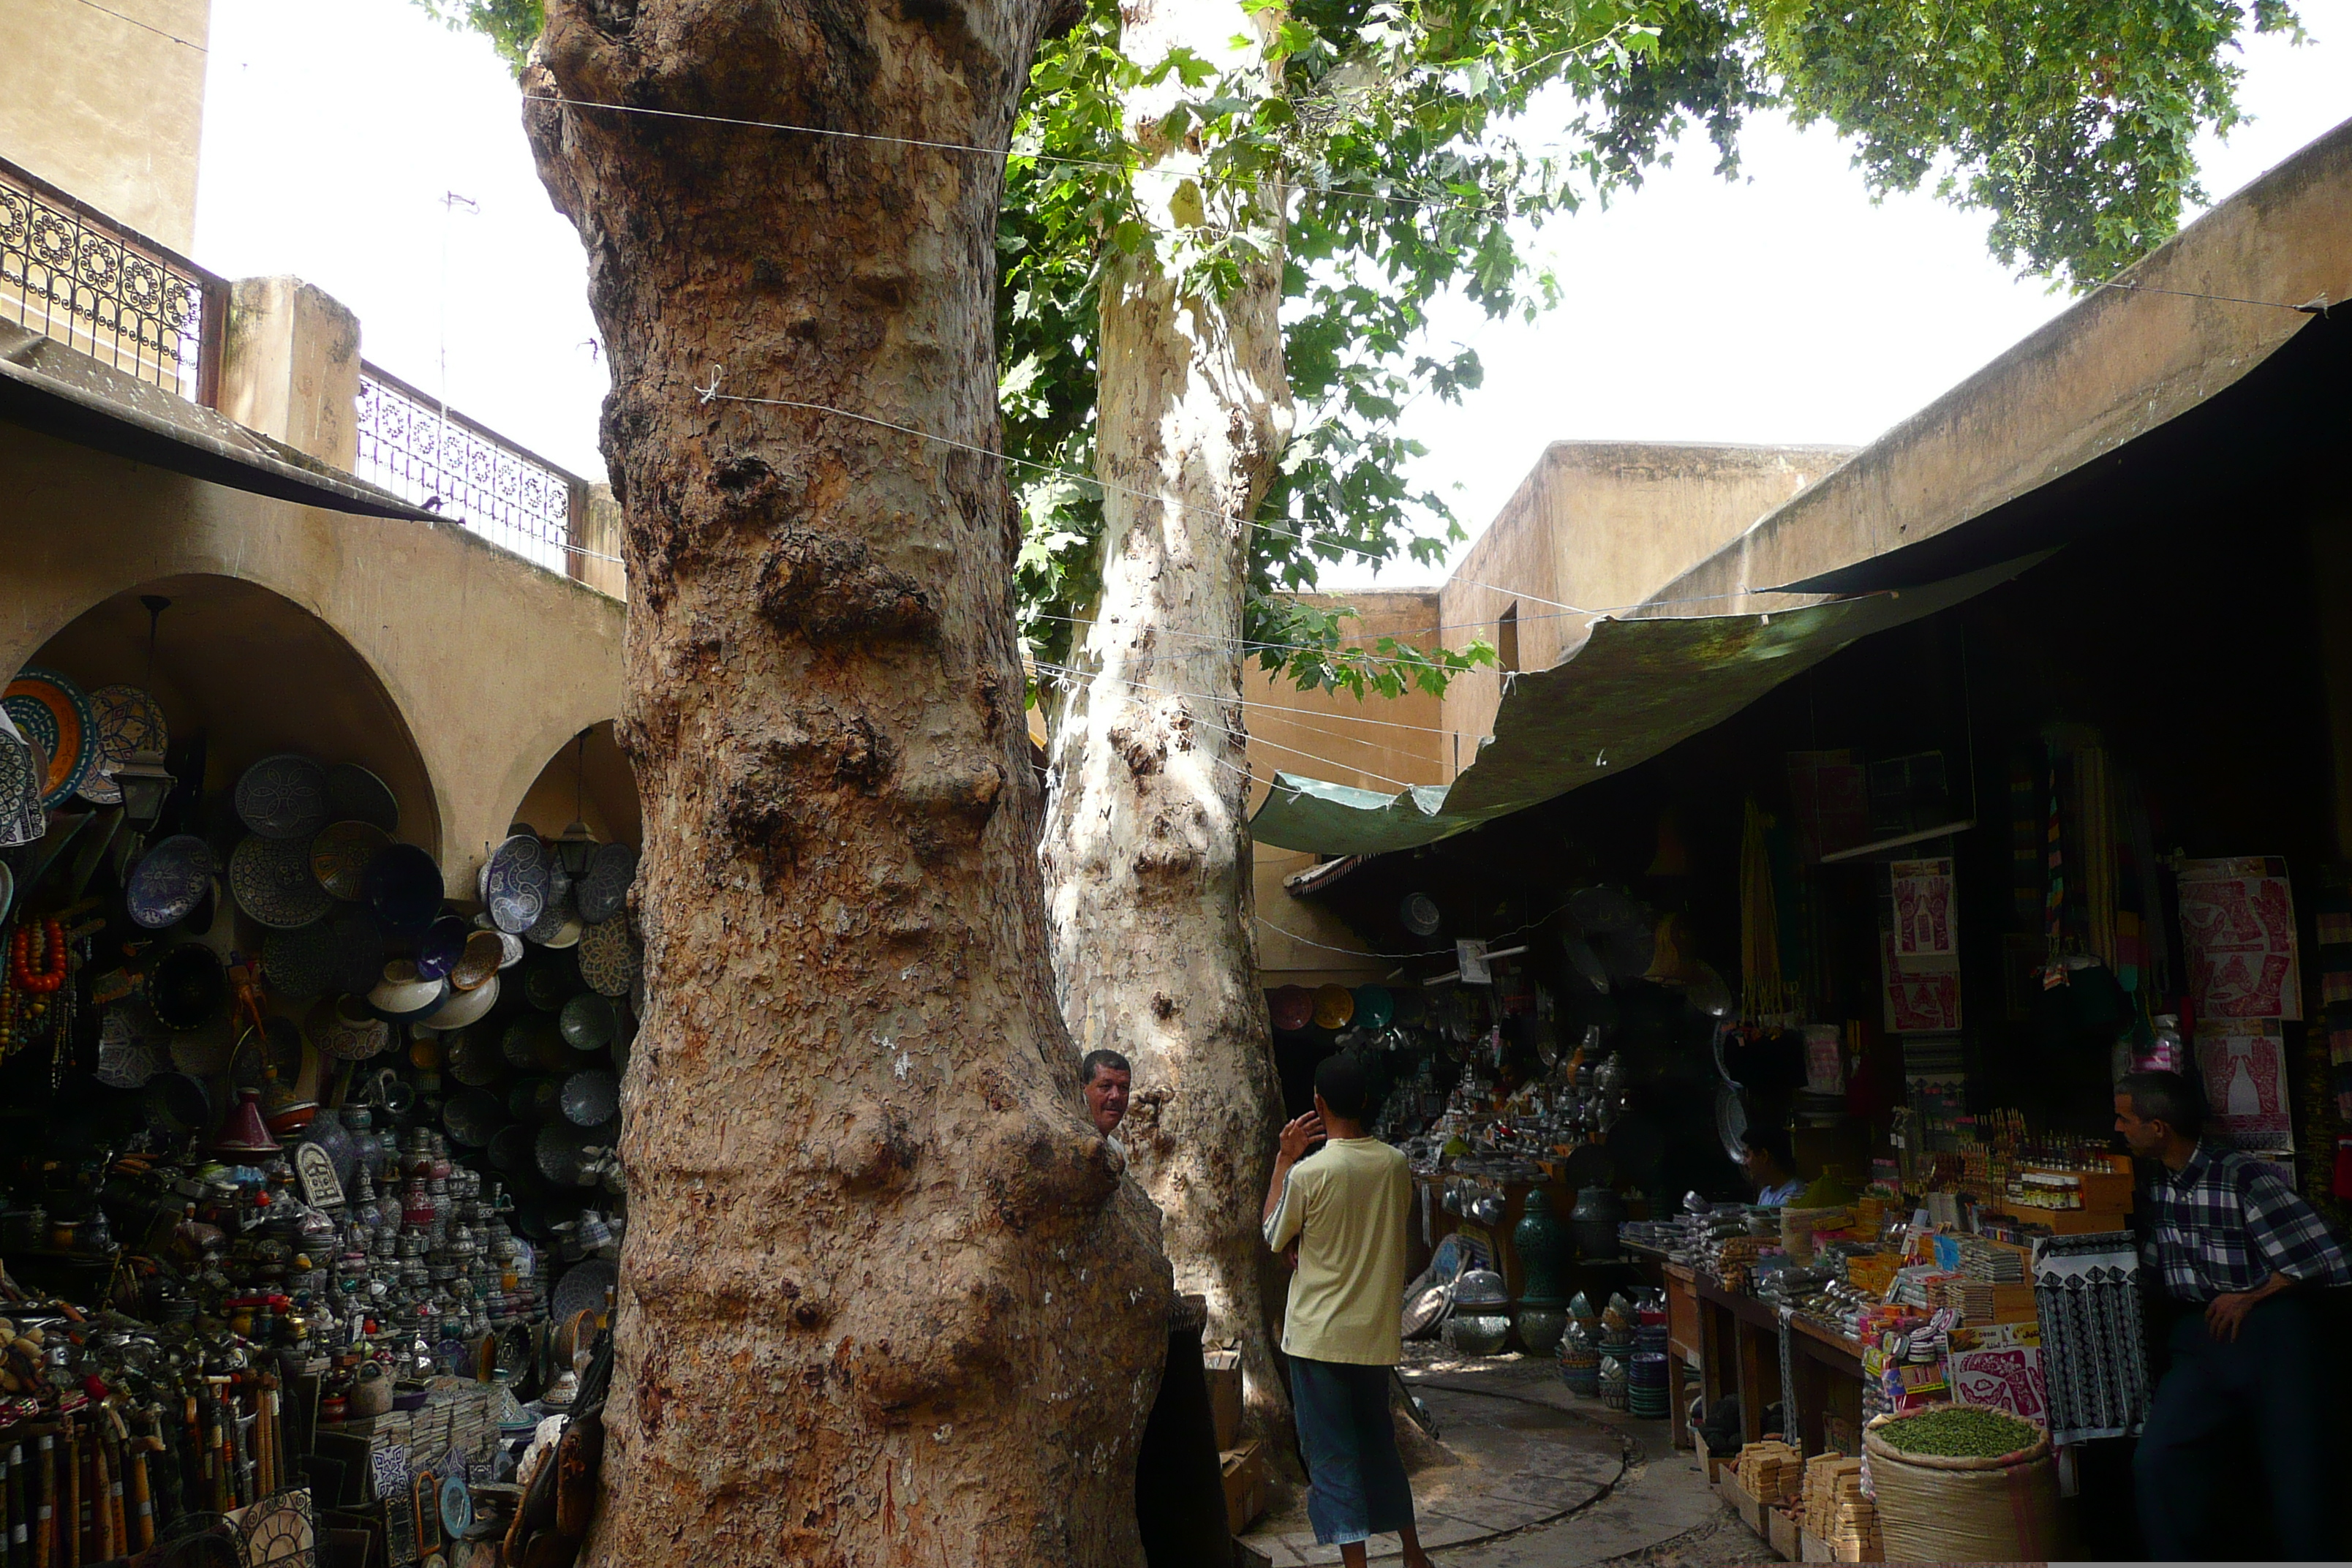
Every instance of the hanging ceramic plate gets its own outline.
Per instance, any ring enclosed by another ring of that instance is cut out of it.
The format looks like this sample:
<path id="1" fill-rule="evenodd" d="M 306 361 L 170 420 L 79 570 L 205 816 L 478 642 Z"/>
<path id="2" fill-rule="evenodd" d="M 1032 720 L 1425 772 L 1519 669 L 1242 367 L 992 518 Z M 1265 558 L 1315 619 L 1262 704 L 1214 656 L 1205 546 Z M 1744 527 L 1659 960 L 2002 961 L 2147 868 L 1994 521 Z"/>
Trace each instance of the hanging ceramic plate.
<path id="1" fill-rule="evenodd" d="M 530 930 L 546 910 L 557 866 L 543 842 L 531 833 L 510 836 L 492 852 L 482 884 L 484 901 L 498 929 L 520 934 Z"/>
<path id="2" fill-rule="evenodd" d="M 365 874 L 364 888 L 368 905 L 388 932 L 396 937 L 413 937 L 422 934 L 440 913 L 442 884 L 439 869 L 429 854 L 415 846 L 395 843 L 378 855 Z"/>
<path id="3" fill-rule="evenodd" d="M 581 975 L 593 990 L 609 998 L 627 995 L 634 974 L 635 956 L 624 914 L 584 927 L 575 952 Z"/>
<path id="4" fill-rule="evenodd" d="M 429 978 L 438 978 L 449 975 L 464 954 L 471 929 L 460 916 L 447 915 L 436 919 L 416 941 L 415 957 L 420 973 Z"/>
<path id="5" fill-rule="evenodd" d="M 96 1079 L 110 1088 L 136 1089 L 143 1086 L 169 1058 L 172 1034 L 142 999 L 128 997 L 109 1005 L 101 1020 Z"/>
<path id="6" fill-rule="evenodd" d="M 218 1016 L 228 989 L 220 960 L 207 946 L 185 942 L 163 953 L 147 975 L 147 999 L 160 1018 L 176 1033 L 200 1029 Z"/>
<path id="7" fill-rule="evenodd" d="M 500 1037 L 500 1052 L 512 1066 L 526 1070 L 556 1068 L 571 1065 L 567 1048 L 552 1020 L 542 1017 L 527 1017 L 509 1026 Z"/>
<path id="8" fill-rule="evenodd" d="M 561 1121 L 561 1080 L 551 1077 L 534 1077 L 520 1080 L 508 1088 L 507 1101 L 509 1111 L 518 1120 L 536 1123 Z"/>
<path id="9" fill-rule="evenodd" d="M 237 816 L 252 832 L 270 839 L 307 841 L 332 820 L 327 795 L 327 771 L 319 762 L 299 753 L 284 752 L 266 757 L 248 767 L 234 787 L 234 804 Z"/>
<path id="10" fill-rule="evenodd" d="M 506 1067 L 498 1037 L 488 1030 L 470 1028 L 445 1037 L 445 1061 L 450 1075 L 457 1083 L 471 1088 L 487 1088 L 502 1077 Z"/>
<path id="11" fill-rule="evenodd" d="M 330 767 L 326 773 L 326 796 L 336 819 L 364 821 L 388 835 L 398 831 L 398 800 L 385 782 L 367 769 L 345 762 Z"/>
<path id="12" fill-rule="evenodd" d="M 334 991 L 362 995 L 375 984 L 386 958 L 388 943 L 380 924 L 366 908 L 345 905 L 336 907 L 326 922 L 332 935 L 336 952 Z"/>
<path id="13" fill-rule="evenodd" d="M 493 931 L 472 930 L 466 938 L 459 957 L 448 973 L 453 986 L 459 991 L 474 991 L 497 976 L 503 965 L 505 941 L 511 940 L 503 933 Z"/>
<path id="14" fill-rule="evenodd" d="M 0 701 L 24 738 L 37 747 L 48 763 L 40 791 L 43 808 L 60 806 L 75 794 L 96 761 L 97 721 L 89 699 L 76 685 L 58 672 L 28 665 L 6 687 Z"/>
<path id="15" fill-rule="evenodd" d="M 582 989 L 577 963 L 568 950 L 540 950 L 523 967 L 524 996 L 530 1005 L 543 1012 L 555 1012 Z"/>
<path id="16" fill-rule="evenodd" d="M 18 731 L 4 705 L 0 705 L 0 847 L 36 841 L 47 834 L 46 816 L 40 802 L 40 784 L 46 770 L 46 763 Z"/>
<path id="17" fill-rule="evenodd" d="M 226 1013 L 220 1013 L 193 1031 L 174 1031 L 169 1047 L 172 1067 L 177 1070 L 202 1079 L 215 1078 L 229 1069 L 236 1041 Z"/>
<path id="18" fill-rule="evenodd" d="M 589 1068 L 570 1073 L 562 1081 L 560 1099 L 565 1119 L 579 1128 L 600 1127 L 618 1113 L 619 1082 L 609 1069 Z"/>
<path id="19" fill-rule="evenodd" d="M 161 710 L 150 694 L 135 686 L 118 684 L 98 689 L 88 695 L 95 720 L 96 758 L 77 793 L 85 800 L 103 806 L 121 804 L 122 793 L 113 775 L 135 752 L 163 752 L 168 743 L 168 731 Z"/>
<path id="20" fill-rule="evenodd" d="M 443 1110 L 443 1124 L 452 1140 L 471 1148 L 486 1148 L 509 1120 L 500 1099 L 479 1089 L 469 1089 L 447 1100 Z"/>
<path id="21" fill-rule="evenodd" d="M 5 923 L 14 900 L 15 889 L 13 870 L 4 862 L 0 862 L 0 923 Z"/>
<path id="22" fill-rule="evenodd" d="M 310 853 L 312 874 L 323 889 L 339 900 L 356 903 L 365 897 L 365 875 L 376 858 L 392 845 L 384 831 L 367 822 L 353 819 L 336 822 L 323 828 L 310 839 Z"/>
<path id="23" fill-rule="evenodd" d="M 338 988 L 339 955 L 335 929 L 330 921 L 321 921 L 296 930 L 274 931 L 266 939 L 263 952 L 263 975 L 270 991 L 293 1000 L 308 1000 Z"/>
<path id="24" fill-rule="evenodd" d="M 593 924 L 613 919 L 623 911 L 636 871 L 639 852 L 625 844 L 614 843 L 600 846 L 594 850 L 587 871 L 578 887 L 576 904 L 583 921 Z"/>
<path id="25" fill-rule="evenodd" d="M 584 1184 L 586 1152 L 593 1144 L 587 1130 L 564 1121 L 541 1127 L 534 1142 L 535 1162 L 541 1177 L 558 1185 L 575 1186 Z"/>
<path id="26" fill-rule="evenodd" d="M 557 1283 L 552 1299 L 552 1319 L 560 1324 L 582 1310 L 601 1314 L 604 1311 L 607 1296 L 618 1287 L 618 1267 L 608 1259 L 590 1258 L 572 1266 Z"/>
<path id="27" fill-rule="evenodd" d="M 496 1168 L 511 1173 L 534 1170 L 536 1129 L 521 1122 L 510 1122 L 498 1132 L 489 1144 L 489 1159 Z"/>
<path id="28" fill-rule="evenodd" d="M 569 998 L 561 1010 L 559 1026 L 564 1039 L 575 1051 L 592 1052 L 603 1049 L 609 1044 L 614 1032 L 615 1017 L 612 1003 L 602 995 L 584 994 Z"/>
<path id="29" fill-rule="evenodd" d="M 273 930 L 292 931 L 323 919 L 333 909 L 333 900 L 312 875 L 307 842 L 255 835 L 241 841 L 230 855 L 229 886 L 239 908 L 256 921 Z"/>

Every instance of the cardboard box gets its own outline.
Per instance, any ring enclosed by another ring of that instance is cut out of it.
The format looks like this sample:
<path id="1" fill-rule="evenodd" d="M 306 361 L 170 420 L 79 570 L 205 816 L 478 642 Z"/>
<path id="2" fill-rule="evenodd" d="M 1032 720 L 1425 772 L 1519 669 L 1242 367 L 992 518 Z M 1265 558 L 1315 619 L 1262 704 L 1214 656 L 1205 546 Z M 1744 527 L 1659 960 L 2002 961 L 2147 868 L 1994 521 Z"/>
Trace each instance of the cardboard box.
<path id="1" fill-rule="evenodd" d="M 1203 1353 L 1203 1364 L 1215 1432 L 1215 1445 L 1221 1453 L 1234 1448 L 1239 1444 L 1243 1403 L 1243 1380 L 1239 1351 L 1210 1351 Z"/>
<path id="2" fill-rule="evenodd" d="M 1264 1513 L 1267 1505 L 1268 1478 L 1262 1440 L 1253 1440 L 1221 1455 L 1221 1462 L 1229 1533 L 1237 1536 L 1243 1534 L 1255 1519 Z"/>

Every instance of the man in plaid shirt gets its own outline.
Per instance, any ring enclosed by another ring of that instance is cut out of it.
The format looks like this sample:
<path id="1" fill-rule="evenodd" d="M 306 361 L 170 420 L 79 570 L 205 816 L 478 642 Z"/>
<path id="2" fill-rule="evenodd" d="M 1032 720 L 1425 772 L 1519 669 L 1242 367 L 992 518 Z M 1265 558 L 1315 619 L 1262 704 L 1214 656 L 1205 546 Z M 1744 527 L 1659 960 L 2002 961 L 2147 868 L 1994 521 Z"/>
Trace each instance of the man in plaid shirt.
<path id="1" fill-rule="evenodd" d="M 2215 1466 L 2214 1447 L 2236 1422 L 2252 1421 L 2264 1463 L 2280 1550 L 2293 1559 L 2328 1560 L 2339 1557 L 2334 1515 L 2325 1351 L 2309 1289 L 2352 1283 L 2352 1267 L 2317 1214 L 2270 1170 L 2231 1147 L 2200 1142 L 2205 1106 L 2197 1086 L 2179 1073 L 2129 1074 L 2117 1084 L 2116 1125 L 2135 1156 L 2154 1164 L 2153 1179 L 2143 1194 L 2142 1262 L 2165 1292 L 2186 1308 L 2170 1333 L 2171 1365 L 2157 1390 L 2135 1459 L 2138 1510 L 2149 1555 L 2163 1560 L 2211 1556 L 2211 1543 L 2202 1539 Z"/>

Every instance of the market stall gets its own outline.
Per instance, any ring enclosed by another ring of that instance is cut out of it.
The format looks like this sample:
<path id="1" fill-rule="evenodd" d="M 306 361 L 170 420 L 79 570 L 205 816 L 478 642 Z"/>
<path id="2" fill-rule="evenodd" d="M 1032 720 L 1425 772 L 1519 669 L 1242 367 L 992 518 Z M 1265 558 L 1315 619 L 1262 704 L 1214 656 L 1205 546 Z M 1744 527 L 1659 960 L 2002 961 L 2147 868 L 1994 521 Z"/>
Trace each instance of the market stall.
<path id="1" fill-rule="evenodd" d="M 434 795 L 394 703 L 349 650 L 284 605 L 236 605 L 228 584 L 209 624 L 164 595 L 102 606 L 51 639 L 0 699 L 0 1441 L 12 1568 L 103 1562 L 198 1533 L 222 1536 L 249 1563 L 332 1560 L 462 1564 L 507 1531 L 548 1417 L 574 1410 L 614 1293 L 627 1205 L 615 1158 L 623 1070 L 642 1001 L 642 964 L 626 903 L 635 868 L 635 810 L 591 804 L 588 735 L 552 758 L 530 799 L 572 803 L 564 828 L 519 827 L 484 859 L 473 899 L 446 898 Z M 237 627 L 236 642 L 189 637 L 205 624 Z"/>

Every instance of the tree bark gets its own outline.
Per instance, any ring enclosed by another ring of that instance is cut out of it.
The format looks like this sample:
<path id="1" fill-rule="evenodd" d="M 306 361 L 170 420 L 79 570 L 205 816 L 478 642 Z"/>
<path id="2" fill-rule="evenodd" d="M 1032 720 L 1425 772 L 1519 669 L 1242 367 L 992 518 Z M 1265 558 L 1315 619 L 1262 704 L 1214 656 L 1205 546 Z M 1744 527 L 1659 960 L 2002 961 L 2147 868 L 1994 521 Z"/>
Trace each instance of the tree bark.
<path id="1" fill-rule="evenodd" d="M 1181 140 L 1168 145 L 1155 129 L 1174 91 L 1163 87 L 1129 105 L 1130 133 L 1160 155 L 1137 185 L 1156 226 L 1174 234 L 1203 222 L 1248 225 L 1260 251 L 1223 299 L 1187 291 L 1167 256 L 1110 258 L 1101 290 L 1097 443 L 1104 515 L 1102 591 L 1080 643 L 1053 743 L 1054 788 L 1043 850 L 1063 1012 L 1080 1050 L 1117 1048 L 1134 1064 L 1134 1089 L 1124 1136 L 1137 1174 L 1161 1211 L 1178 1289 L 1208 1298 L 1211 1341 L 1242 1348 L 1248 1400 L 1259 1426 L 1282 1425 L 1287 1406 L 1268 1344 L 1268 1260 L 1256 1224 L 1278 1132 L 1280 1101 L 1265 1005 L 1256 981 L 1240 638 L 1249 561 L 1249 520 L 1271 479 L 1291 421 L 1279 321 L 1282 268 L 1278 193 L 1236 193 L 1175 177 L 1199 162 Z M 1229 40 L 1255 34 L 1257 22 L 1230 0 L 1131 0 L 1122 7 L 1122 52 L 1148 67 L 1181 45 L 1227 65 L 1244 65 Z"/>
<path id="2" fill-rule="evenodd" d="M 582 234 L 614 381 L 603 427 L 633 590 L 621 733 L 642 793 L 646 836 L 635 900 L 648 960 L 648 1008 L 627 1073 L 622 1153 L 630 1188 L 603 1510 L 585 1560 L 596 1564 L 1123 1564 L 1136 1562 L 1133 1458 L 1164 1355 L 1170 1289 L 1149 1210 L 1081 1115 L 1071 1047 L 1053 1001 L 1009 585 L 1017 530 L 997 447 L 991 313 L 1001 161 L 952 150 L 538 102 L 525 108 L 544 181 Z M 526 83 L 530 95 L 984 148 L 1003 146 L 1046 5 L 1027 0 L 554 0 Z M 702 398 L 718 392 L 821 405 L 835 412 Z"/>

